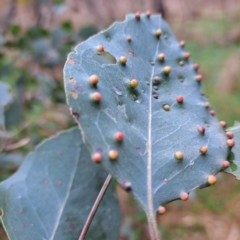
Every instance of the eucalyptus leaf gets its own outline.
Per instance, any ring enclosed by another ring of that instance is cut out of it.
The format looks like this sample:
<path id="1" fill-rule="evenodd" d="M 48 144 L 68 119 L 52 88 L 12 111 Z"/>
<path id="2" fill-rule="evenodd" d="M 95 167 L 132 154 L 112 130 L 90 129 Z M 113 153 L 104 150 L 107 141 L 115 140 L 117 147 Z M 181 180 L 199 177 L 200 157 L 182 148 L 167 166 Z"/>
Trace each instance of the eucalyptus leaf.
<path id="1" fill-rule="evenodd" d="M 208 176 L 217 174 L 222 168 L 223 161 L 227 156 L 229 151 L 226 141 L 225 133 L 209 106 L 207 98 L 202 92 L 201 82 L 202 76 L 198 74 L 196 65 L 192 64 L 189 59 L 190 54 L 184 51 L 184 44 L 177 41 L 168 26 L 158 14 L 150 16 L 145 14 L 137 15 L 129 14 L 124 22 L 116 22 L 108 29 L 103 31 L 77 46 L 74 52 L 70 53 L 64 69 L 64 78 L 67 101 L 71 108 L 72 115 L 78 123 L 83 135 L 84 140 L 91 154 L 100 153 L 102 157 L 101 165 L 114 176 L 121 185 L 131 192 L 144 208 L 150 222 L 152 222 L 159 207 L 175 199 L 180 199 L 182 194 L 187 193 L 196 188 L 209 185 Z M 95 56 L 102 56 L 104 52 L 110 54 L 118 61 L 114 64 L 100 62 Z M 119 131 L 126 135 L 122 142 L 117 142 L 114 136 Z M 93 86 L 88 79 L 93 75 L 97 75 L 99 82 Z M 113 158 L 111 150 L 116 150 Z M 199 151 L 203 146 L 206 151 Z M 113 160 L 116 156 L 118 152 L 118 159 Z M 175 157 L 180 152 L 181 157 Z M 199 130 L 199 126 L 205 131 Z"/>
<path id="2" fill-rule="evenodd" d="M 107 174 L 96 166 L 89 160 L 90 156 L 81 140 L 81 136 L 77 128 L 73 128 L 47 140 L 37 147 L 35 151 L 27 156 L 25 161 L 17 173 L 5 181 L 0 184 L 0 205 L 2 209 L 3 215 L 1 219 L 4 227 L 8 235 L 11 240 L 51 240 L 73 240 L 78 238 L 88 215 L 107 175 Z M 120 211 L 113 184 L 108 189 L 102 201 L 88 232 L 86 239 L 104 239 L 113 240 L 118 238 L 120 223 Z"/>
<path id="3" fill-rule="evenodd" d="M 230 162 L 230 168 L 229 166 L 226 170 L 225 168 L 225 172 L 233 174 L 239 181 L 240 179 L 240 124 L 239 122 L 235 122 L 235 124 L 231 127 L 226 130 L 229 131 L 233 133 L 234 135 L 235 146 L 232 148 L 230 153 L 228 157 L 228 159 Z"/>

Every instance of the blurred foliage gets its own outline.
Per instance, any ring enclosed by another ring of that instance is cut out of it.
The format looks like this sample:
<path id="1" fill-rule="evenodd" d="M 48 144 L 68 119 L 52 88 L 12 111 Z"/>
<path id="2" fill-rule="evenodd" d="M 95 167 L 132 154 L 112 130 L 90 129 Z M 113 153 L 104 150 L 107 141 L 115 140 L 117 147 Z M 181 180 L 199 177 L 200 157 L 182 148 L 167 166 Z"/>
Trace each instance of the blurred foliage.
<path id="1" fill-rule="evenodd" d="M 44 27 L 43 24 L 34 25 L 26 29 L 16 23 L 8 25 L 0 35 L 0 78 L 1 82 L 0 89 L 0 116 L 4 110 L 5 126 L 0 128 L 0 164 L 1 180 L 5 179 L 17 169 L 21 162 L 20 160 L 38 144 L 42 139 L 55 134 L 60 130 L 66 129 L 75 124 L 65 104 L 65 96 L 62 79 L 62 70 L 68 53 L 73 50 L 74 46 L 99 31 L 95 26 L 88 25 L 76 30 L 70 21 L 63 21 L 50 28 Z M 53 2 L 52 9 L 60 7 L 63 1 L 58 0 Z M 48 4 L 49 1 L 38 0 L 32 4 L 43 5 Z M 11 102 L 7 98 L 6 93 L 7 86 L 10 86 Z M 18 2 L 24 5 L 26 2 Z M 3 117 L 1 121 L 3 126 Z"/>
<path id="2" fill-rule="evenodd" d="M 72 24 L 68 21 L 62 23 L 60 26 L 50 30 L 39 27 L 32 27 L 23 33 L 19 25 L 11 25 L 7 30 L 2 37 L 3 43 L 0 49 L 0 79 L 5 82 L 11 85 L 11 91 L 14 99 L 5 110 L 6 125 L 7 129 L 15 135 L 10 141 L 20 140 L 24 136 L 29 136 L 31 139 L 31 143 L 23 148 L 26 153 L 43 138 L 51 135 L 73 124 L 71 117 L 66 114 L 68 111 L 65 105 L 65 94 L 63 89 L 62 76 L 62 68 L 68 54 L 76 44 L 85 39 L 96 32 L 96 28 L 90 26 L 86 26 L 78 32 L 73 30 Z M 22 127 L 25 129 L 19 134 L 18 132 Z M 27 128 L 23 127 L 27 124 Z"/>

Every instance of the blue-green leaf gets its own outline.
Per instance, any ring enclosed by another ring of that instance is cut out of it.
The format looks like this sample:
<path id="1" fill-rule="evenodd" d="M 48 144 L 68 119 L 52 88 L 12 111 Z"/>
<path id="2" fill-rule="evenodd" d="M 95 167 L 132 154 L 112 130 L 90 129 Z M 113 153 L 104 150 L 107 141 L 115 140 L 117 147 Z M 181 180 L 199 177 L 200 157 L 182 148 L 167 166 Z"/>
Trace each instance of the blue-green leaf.
<path id="1" fill-rule="evenodd" d="M 233 174 L 239 181 L 240 179 L 240 124 L 239 122 L 235 122 L 235 124 L 231 127 L 226 130 L 229 131 L 233 133 L 234 135 L 235 146 L 232 148 L 230 153 L 228 157 L 228 159 L 230 162 L 230 167 L 226 169 L 225 168 L 225 172 Z"/>
<path id="2" fill-rule="evenodd" d="M 94 202 L 102 186 L 107 174 L 92 163 L 88 152 L 82 143 L 80 134 L 78 128 L 73 128 L 43 142 L 33 153 L 29 154 L 18 172 L 8 179 L 0 184 L 0 205 L 3 211 L 2 222 L 11 240 L 45 240 L 63 240 L 78 239 L 79 235 Z M 115 195 L 114 186 L 111 184 L 102 201 L 90 228 L 86 239 L 102 239 L 113 240 L 118 238 L 120 223 L 120 213 L 118 201 Z"/>
<path id="3" fill-rule="evenodd" d="M 195 188 L 208 185 L 208 176 L 217 174 L 222 168 L 222 164 L 228 153 L 227 138 L 214 113 L 206 103 L 207 99 L 202 92 L 201 77 L 189 59 L 189 55 L 175 38 L 168 26 L 159 15 L 148 16 L 142 13 L 139 19 L 130 13 L 124 22 L 117 22 L 108 29 L 80 44 L 75 48 L 75 52 L 70 53 L 64 69 L 64 78 L 67 101 L 71 108 L 72 115 L 78 123 L 89 151 L 93 154 L 97 152 L 102 155 L 102 166 L 108 171 L 137 198 L 142 205 L 150 220 L 154 218 L 159 206 L 181 197 L 182 193 L 187 193 Z M 89 84 L 89 77 L 96 74 L 100 80 L 96 86 Z M 125 136 L 123 142 L 117 142 L 114 137 L 117 131 L 123 132 Z M 112 150 L 116 150 L 119 157 L 115 160 L 111 160 L 108 153 Z M 183 154 L 183 160 L 177 160 L 174 154 L 179 151 Z M 103 52 L 104 46 L 104 53 L 110 54 L 117 62 L 107 60 Z M 137 88 L 131 87 L 131 79 L 135 79 L 139 82 Z M 205 155 L 200 152 L 201 146 L 205 146 L 209 149 Z M 101 94 L 102 99 L 93 98 L 96 91 Z M 177 101 L 178 96 L 183 96 L 184 102 Z M 197 128 L 203 127 L 206 133 L 201 133 Z M 98 57 L 102 57 L 106 61 L 100 61 Z M 164 54 L 164 58 L 158 54 Z"/>

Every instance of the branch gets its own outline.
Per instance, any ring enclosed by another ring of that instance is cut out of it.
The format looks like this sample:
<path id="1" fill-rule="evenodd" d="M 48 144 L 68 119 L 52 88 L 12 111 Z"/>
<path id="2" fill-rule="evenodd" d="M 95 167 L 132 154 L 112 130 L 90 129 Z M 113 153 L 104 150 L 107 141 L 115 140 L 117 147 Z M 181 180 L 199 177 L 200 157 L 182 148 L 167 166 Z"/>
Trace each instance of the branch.
<path id="1" fill-rule="evenodd" d="M 112 177 L 109 173 L 99 193 L 91 210 L 83 228 L 79 238 L 78 240 L 84 240 L 85 237 L 92 221 L 97 210 L 104 195 L 111 181 Z"/>

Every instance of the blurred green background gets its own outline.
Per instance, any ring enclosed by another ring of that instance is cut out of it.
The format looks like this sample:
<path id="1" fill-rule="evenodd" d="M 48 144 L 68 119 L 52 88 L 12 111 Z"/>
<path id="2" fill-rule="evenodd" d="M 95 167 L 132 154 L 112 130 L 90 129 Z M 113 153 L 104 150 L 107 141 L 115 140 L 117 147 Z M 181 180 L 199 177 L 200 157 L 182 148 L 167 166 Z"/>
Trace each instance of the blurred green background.
<path id="1" fill-rule="evenodd" d="M 200 72 L 204 77 L 204 91 L 219 119 L 227 121 L 229 127 L 233 124 L 235 120 L 240 120 L 240 0 L 234 0 L 142 0 L 97 0 L 0 0 L 0 81 L 9 84 L 13 99 L 5 108 L 5 122 L 6 128 L 0 127 L 0 180 L 4 179 L 15 171 L 26 154 L 31 151 L 41 140 L 54 134 L 58 131 L 75 125 L 66 106 L 63 85 L 62 69 L 68 53 L 73 50 L 74 46 L 97 32 L 106 28 L 115 20 L 123 20 L 127 13 L 139 11 L 144 12 L 149 9 L 154 13 L 161 13 L 169 24 L 178 39 L 186 41 L 185 49 L 191 53 L 191 60 L 200 64 Z M 230 175 L 220 174 L 218 184 L 210 188 L 193 192 L 188 202 L 174 202 L 167 205 L 167 213 L 159 218 L 159 225 L 163 239 L 168 240 L 202 239 L 217 240 L 240 240 L 240 184 Z M 117 188 L 123 214 L 123 219 L 120 240 L 148 240 L 148 229 L 145 216 L 130 196 L 121 190 Z M 2 229 L 0 229 L 0 240 L 7 239 Z"/>

